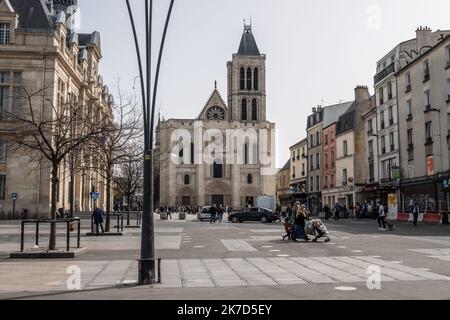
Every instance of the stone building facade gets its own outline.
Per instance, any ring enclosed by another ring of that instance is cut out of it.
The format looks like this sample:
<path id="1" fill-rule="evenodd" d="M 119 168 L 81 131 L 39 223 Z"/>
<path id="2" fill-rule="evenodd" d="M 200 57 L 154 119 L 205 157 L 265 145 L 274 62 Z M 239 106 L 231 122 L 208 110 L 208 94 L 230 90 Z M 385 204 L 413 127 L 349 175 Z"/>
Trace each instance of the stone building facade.
<path id="1" fill-rule="evenodd" d="M 308 139 L 306 138 L 296 144 L 290 147 L 291 156 L 290 167 L 290 186 L 292 197 L 291 202 L 299 201 L 303 203 L 307 203 L 307 177 L 308 155 Z"/>
<path id="2" fill-rule="evenodd" d="M 447 191 L 443 183 L 447 178 L 450 168 L 450 142 L 449 138 L 450 126 L 449 108 L 450 104 L 450 37 L 445 35 L 434 46 L 430 45 L 408 64 L 396 73 L 398 86 L 399 122 L 400 141 L 401 193 L 401 199 L 400 212 L 408 212 L 410 199 L 417 201 L 422 212 L 429 213 L 438 213 L 447 210 Z M 428 35 L 431 39 L 431 30 Z"/>
<path id="3" fill-rule="evenodd" d="M 274 138 L 273 133 L 276 125 L 266 120 L 266 56 L 260 53 L 250 26 L 245 25 L 238 53 L 232 55 L 232 60 L 227 64 L 228 76 L 228 93 L 227 104 L 223 99 L 216 86 L 207 102 L 196 119 L 173 119 L 160 121 L 157 130 L 155 161 L 160 183 L 160 193 L 158 206 L 187 206 L 220 205 L 238 208 L 255 205 L 259 196 L 275 196 Z"/>
<path id="4" fill-rule="evenodd" d="M 0 0 L 0 106 L 0 194 L 0 211 L 12 211 L 12 193 L 17 193 L 16 210 L 26 209 L 31 213 L 46 217 L 50 210 L 50 167 L 48 161 L 33 158 L 26 152 L 10 152 L 5 130 L 7 121 L 6 114 L 20 111 L 19 95 L 24 88 L 29 92 L 41 92 L 32 98 L 33 107 L 43 111 L 43 117 L 53 118 L 52 107 L 67 102 L 69 98 L 82 105 L 91 105 L 96 115 L 106 115 L 112 119 L 112 107 L 113 99 L 99 74 L 99 64 L 102 57 L 99 33 L 78 34 L 71 29 L 73 16 L 77 8 L 77 0 L 67 1 L 57 0 L 49 1 L 31 0 L 27 1 L 15 0 Z M 86 152 L 80 150 L 77 158 L 82 159 L 77 167 L 74 184 L 75 211 L 90 211 L 94 204 L 89 193 L 93 191 L 102 193 L 97 205 L 103 207 L 105 203 L 105 184 L 96 172 L 96 161 Z M 69 209 L 69 158 L 61 164 L 58 198 L 58 207 Z"/>

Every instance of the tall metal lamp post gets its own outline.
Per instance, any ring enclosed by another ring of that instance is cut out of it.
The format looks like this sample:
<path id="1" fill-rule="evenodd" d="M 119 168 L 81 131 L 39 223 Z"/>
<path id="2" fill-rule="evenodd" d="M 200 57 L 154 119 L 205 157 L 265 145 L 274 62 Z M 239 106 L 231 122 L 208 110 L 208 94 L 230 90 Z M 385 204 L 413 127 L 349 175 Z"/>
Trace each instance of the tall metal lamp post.
<path id="1" fill-rule="evenodd" d="M 145 36 L 146 42 L 145 55 L 146 71 L 143 70 L 143 64 L 139 42 L 132 8 L 130 4 L 130 0 L 125 0 L 127 7 L 134 38 L 136 52 L 138 63 L 140 78 L 143 110 L 144 128 L 144 186 L 143 211 L 141 241 L 141 255 L 139 261 L 139 274 L 138 281 L 139 285 L 154 284 L 156 279 L 155 270 L 154 226 L 153 207 L 154 184 L 153 171 L 154 132 L 155 120 L 155 108 L 160 68 L 166 36 L 175 0 L 170 0 L 170 5 L 167 14 L 164 28 L 159 50 L 157 65 L 153 87 L 153 96 L 151 91 L 152 77 L 151 67 L 152 63 L 152 31 L 153 9 L 153 0 L 145 0 Z"/>

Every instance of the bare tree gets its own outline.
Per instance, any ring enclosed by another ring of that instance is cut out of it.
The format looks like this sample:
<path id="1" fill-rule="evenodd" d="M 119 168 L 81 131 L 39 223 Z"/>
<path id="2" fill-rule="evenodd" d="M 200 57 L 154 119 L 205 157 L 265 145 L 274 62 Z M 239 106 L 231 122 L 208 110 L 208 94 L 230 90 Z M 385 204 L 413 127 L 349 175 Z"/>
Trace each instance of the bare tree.
<path id="1" fill-rule="evenodd" d="M 118 103 L 113 108 L 114 122 L 106 135 L 93 140 L 90 145 L 91 153 L 98 163 L 93 169 L 97 171 L 100 176 L 106 181 L 106 218 L 105 231 L 110 232 L 111 194 L 113 177 L 115 167 L 124 162 L 129 161 L 130 156 L 134 158 L 134 155 L 130 155 L 128 145 L 137 144 L 143 133 L 142 130 L 140 114 L 137 110 L 136 98 L 133 96 L 127 96 L 120 90 L 120 81 L 117 80 Z"/>
<path id="2" fill-rule="evenodd" d="M 128 204 L 127 225 L 131 224 L 129 214 L 131 204 L 137 192 L 143 188 L 143 160 L 141 154 L 137 152 L 136 148 L 134 147 L 132 148 L 128 148 L 131 152 L 132 155 L 118 165 L 118 169 L 115 177 L 115 181 L 116 191 L 121 194 L 125 196 L 128 200 Z"/>
<path id="3" fill-rule="evenodd" d="M 98 103 L 98 99 L 93 99 L 86 102 L 81 102 L 74 96 L 70 96 L 68 101 L 58 101 L 57 105 L 53 104 L 51 100 L 47 100 L 45 106 L 39 99 L 44 89 L 29 93 L 25 87 L 21 87 L 21 102 L 22 108 L 17 112 L 7 114 L 8 122 L 9 140 L 13 150 L 17 151 L 21 149 L 35 158 L 48 161 L 51 168 L 51 219 L 56 220 L 57 192 L 59 184 L 59 170 L 61 163 L 76 151 L 88 144 L 93 140 L 105 135 L 111 130 L 111 119 L 109 112 L 97 112 L 96 107 Z M 51 222 L 49 245 L 49 250 L 55 250 L 56 244 L 56 224 Z"/>

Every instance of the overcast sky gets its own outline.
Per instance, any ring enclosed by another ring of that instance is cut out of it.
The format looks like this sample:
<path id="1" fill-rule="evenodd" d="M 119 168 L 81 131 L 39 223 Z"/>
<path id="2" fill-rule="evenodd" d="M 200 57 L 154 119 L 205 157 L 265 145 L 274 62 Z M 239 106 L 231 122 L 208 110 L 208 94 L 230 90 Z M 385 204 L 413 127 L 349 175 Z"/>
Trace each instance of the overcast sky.
<path id="1" fill-rule="evenodd" d="M 160 80 L 160 86 L 157 106 L 165 118 L 196 118 L 212 92 L 215 79 L 222 95 L 226 101 L 226 63 L 238 49 L 243 29 L 243 19 L 252 19 L 254 34 L 261 52 L 267 54 L 267 118 L 278 126 L 277 166 L 282 167 L 289 157 L 288 147 L 306 137 L 306 118 L 314 106 L 332 104 L 353 99 L 355 85 L 367 85 L 373 93 L 373 79 L 376 69 L 376 62 L 400 42 L 413 38 L 417 27 L 426 25 L 434 29 L 450 29 L 450 2 L 446 0 L 425 1 L 421 0 L 277 0 L 176 0 L 167 40 Z M 138 74 L 132 35 L 124 0 L 79 0 L 81 11 L 81 32 L 97 31 L 101 32 L 103 59 L 100 67 L 106 83 L 113 87 L 117 78 L 121 79 L 123 89 L 133 93 L 133 80 Z M 155 37 L 160 34 L 169 0 L 155 0 Z M 132 0 L 137 15 L 142 15 L 142 0 Z"/>

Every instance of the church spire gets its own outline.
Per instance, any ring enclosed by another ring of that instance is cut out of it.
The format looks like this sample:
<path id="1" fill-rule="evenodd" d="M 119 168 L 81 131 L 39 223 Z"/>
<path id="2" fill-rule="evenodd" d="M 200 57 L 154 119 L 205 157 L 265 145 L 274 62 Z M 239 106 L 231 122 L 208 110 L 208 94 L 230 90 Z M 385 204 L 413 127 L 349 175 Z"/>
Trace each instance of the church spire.
<path id="1" fill-rule="evenodd" d="M 238 51 L 238 55 L 255 56 L 260 56 L 260 52 L 257 45 L 254 37 L 252 31 L 252 24 L 246 24 L 246 22 L 244 19 L 244 31 L 241 40 L 240 46 Z"/>

